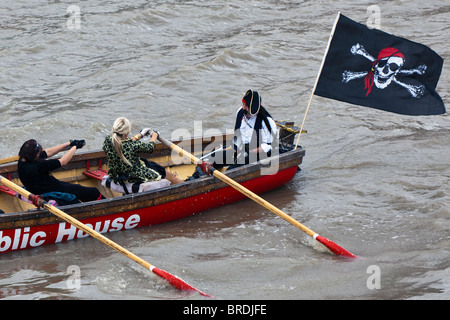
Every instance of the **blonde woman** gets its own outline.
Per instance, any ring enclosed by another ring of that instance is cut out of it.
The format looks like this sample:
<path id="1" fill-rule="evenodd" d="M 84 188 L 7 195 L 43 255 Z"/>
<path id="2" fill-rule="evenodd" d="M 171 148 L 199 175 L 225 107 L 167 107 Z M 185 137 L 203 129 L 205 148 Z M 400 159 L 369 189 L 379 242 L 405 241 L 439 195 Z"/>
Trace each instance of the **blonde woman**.
<path id="1" fill-rule="evenodd" d="M 157 181 L 164 178 L 168 180 L 173 184 L 184 182 L 171 172 L 165 170 L 165 168 L 153 162 L 150 162 L 139 157 L 139 153 L 153 153 L 156 141 L 158 137 L 158 133 L 148 128 L 142 129 L 140 133 L 136 134 L 135 136 L 129 137 L 131 130 L 131 123 L 126 117 L 119 117 L 114 122 L 111 135 L 105 137 L 103 148 L 106 154 L 108 161 L 109 169 L 108 174 L 114 183 L 119 184 L 123 182 L 136 183 L 142 183 L 150 181 Z M 148 143 L 144 143 L 139 140 L 147 135 L 151 135 L 151 139 Z"/>

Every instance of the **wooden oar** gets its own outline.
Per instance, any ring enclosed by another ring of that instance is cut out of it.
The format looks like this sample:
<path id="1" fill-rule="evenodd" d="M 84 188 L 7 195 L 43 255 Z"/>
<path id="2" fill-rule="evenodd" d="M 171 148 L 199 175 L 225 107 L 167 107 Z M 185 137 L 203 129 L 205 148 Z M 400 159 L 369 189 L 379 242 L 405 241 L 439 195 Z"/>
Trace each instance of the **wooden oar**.
<path id="1" fill-rule="evenodd" d="M 59 218 L 64 220 L 98 240 L 114 249 L 130 259 L 138 263 L 169 282 L 174 287 L 180 290 L 187 291 L 196 291 L 203 296 L 212 297 L 188 284 L 181 279 L 165 271 L 154 266 L 117 244 L 91 228 L 88 227 L 76 219 L 57 208 L 48 204 L 47 202 L 22 188 L 4 177 L 0 176 L 0 183 L 1 183 L 20 194 L 34 203 L 37 207 L 43 207 Z"/>
<path id="2" fill-rule="evenodd" d="M 293 225 L 327 247 L 330 250 L 337 255 L 343 256 L 351 258 L 356 258 L 356 256 L 338 245 L 332 241 L 319 235 L 313 231 L 291 217 L 279 209 L 249 190 L 219 171 L 211 167 L 212 174 L 216 177 L 221 180 L 259 204 L 266 208 Z M 190 158 L 191 162 L 195 164 L 200 164 L 203 162 L 193 155 L 169 141 L 159 136 L 158 140 L 178 153 Z"/>
<path id="3" fill-rule="evenodd" d="M 0 159 L 0 165 L 3 164 L 13 162 L 18 160 L 19 158 L 18 154 L 17 156 L 14 156 L 6 158 Z"/>
<path id="4" fill-rule="evenodd" d="M 15 155 L 17 156 L 13 156 L 5 158 L 0 159 L 0 165 L 13 162 L 18 161 L 20 157 L 18 156 L 20 155 Z M 65 150 L 68 150 L 72 147 L 68 146 L 70 147 L 66 147 Z"/>

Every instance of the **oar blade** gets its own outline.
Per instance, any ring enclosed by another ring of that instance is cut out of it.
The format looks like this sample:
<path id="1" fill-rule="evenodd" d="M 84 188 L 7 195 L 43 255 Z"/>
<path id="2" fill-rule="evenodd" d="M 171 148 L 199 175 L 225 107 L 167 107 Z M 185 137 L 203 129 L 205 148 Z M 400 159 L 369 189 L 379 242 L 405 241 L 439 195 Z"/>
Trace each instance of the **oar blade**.
<path id="1" fill-rule="evenodd" d="M 318 236 L 314 237 L 315 239 L 324 245 L 330 250 L 337 255 L 344 256 L 350 258 L 357 258 L 357 256 L 348 251 L 327 238 L 317 235 Z"/>
<path id="2" fill-rule="evenodd" d="M 180 290 L 193 291 L 199 292 L 202 295 L 208 297 L 212 297 L 191 286 L 179 278 L 163 270 L 159 269 L 122 247 L 86 225 L 56 207 L 50 205 L 40 198 L 36 198 L 43 203 L 36 204 L 33 202 L 37 207 L 43 207 L 50 212 L 98 240 L 114 249 L 130 259 L 149 269 L 154 273 L 167 280 L 171 285 Z M 35 197 L 36 196 L 0 175 L 0 183 L 14 190 L 26 198 Z"/>
<path id="3" fill-rule="evenodd" d="M 182 291 L 193 291 L 197 292 L 201 295 L 203 296 L 212 298 L 213 297 L 195 288 L 184 281 L 178 277 L 167 272 L 161 269 L 154 267 L 150 270 L 157 275 L 165 279 L 174 287 Z"/>
<path id="4" fill-rule="evenodd" d="M 323 244 L 335 254 L 356 259 L 356 256 L 328 239 L 320 236 L 310 229 L 306 227 L 286 214 L 251 191 L 247 189 L 218 170 L 214 170 L 213 175 L 256 202 L 263 206 L 309 235 Z M 190 158 L 192 163 L 201 163 L 201 161 L 193 155 L 160 136 L 157 138 L 164 144 L 174 150 Z"/>

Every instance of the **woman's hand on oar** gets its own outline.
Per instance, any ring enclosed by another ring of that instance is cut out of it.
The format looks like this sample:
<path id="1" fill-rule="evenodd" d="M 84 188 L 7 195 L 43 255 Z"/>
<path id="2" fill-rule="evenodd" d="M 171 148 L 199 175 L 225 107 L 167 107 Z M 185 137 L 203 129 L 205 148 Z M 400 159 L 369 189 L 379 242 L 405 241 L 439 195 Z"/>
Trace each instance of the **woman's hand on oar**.
<path id="1" fill-rule="evenodd" d="M 73 225 L 91 236 L 109 246 L 122 254 L 128 258 L 138 263 L 169 282 L 174 287 L 180 290 L 189 291 L 195 291 L 204 296 L 209 297 L 213 297 L 188 284 L 181 279 L 161 269 L 157 268 L 119 245 L 104 236 L 91 228 L 88 227 L 76 219 L 57 208 L 49 204 L 41 198 L 27 191 L 4 177 L 0 176 L 0 182 L 29 200 L 38 207 L 42 207 L 49 211 L 58 217 Z"/>
<path id="2" fill-rule="evenodd" d="M 294 219 L 254 193 L 233 180 L 219 171 L 211 167 L 209 167 L 210 172 L 216 177 L 261 205 L 298 228 L 299 229 L 312 237 L 316 240 L 324 245 L 330 250 L 337 255 L 343 256 L 351 258 L 356 258 L 356 256 L 330 240 L 321 236 Z M 182 154 L 190 159 L 193 164 L 202 164 L 202 161 L 193 155 L 160 136 L 157 138 L 164 144 L 180 154 Z"/>

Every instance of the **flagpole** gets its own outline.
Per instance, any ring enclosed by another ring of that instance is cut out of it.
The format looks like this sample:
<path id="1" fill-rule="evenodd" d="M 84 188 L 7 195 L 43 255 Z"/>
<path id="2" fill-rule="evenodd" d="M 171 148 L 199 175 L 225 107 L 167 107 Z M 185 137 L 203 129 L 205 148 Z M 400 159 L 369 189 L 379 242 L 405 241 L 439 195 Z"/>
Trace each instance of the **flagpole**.
<path id="1" fill-rule="evenodd" d="M 321 74 L 324 64 L 326 57 L 328 53 L 333 36 L 338 22 L 340 17 L 340 11 L 339 11 L 335 20 L 328 42 L 320 67 L 319 72 L 315 81 L 315 82 L 306 110 L 300 130 L 296 143 L 294 150 L 296 150 L 300 139 L 301 134 L 303 130 L 304 125 L 314 94 Z"/>

